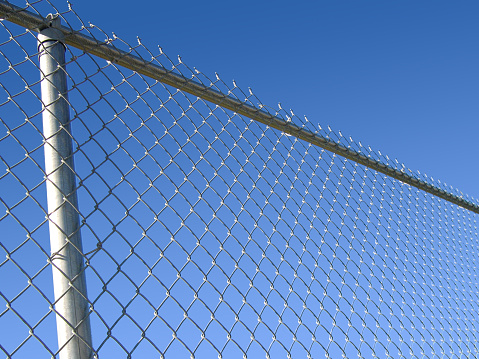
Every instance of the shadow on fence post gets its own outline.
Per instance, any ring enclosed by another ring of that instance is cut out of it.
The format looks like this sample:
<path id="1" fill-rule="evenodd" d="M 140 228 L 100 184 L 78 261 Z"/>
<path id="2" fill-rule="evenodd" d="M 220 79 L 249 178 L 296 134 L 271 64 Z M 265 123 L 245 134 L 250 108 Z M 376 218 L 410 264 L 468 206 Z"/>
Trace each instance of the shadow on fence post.
<path id="1" fill-rule="evenodd" d="M 65 70 L 65 47 L 63 43 L 63 34 L 55 28 L 60 26 L 60 18 L 49 15 L 50 27 L 43 29 L 38 36 L 38 40 L 41 77 L 41 89 L 43 108 L 43 126 L 47 193 L 52 266 L 53 274 L 59 355 L 61 359 L 89 359 L 93 355 L 89 317 L 89 305 L 87 297 L 80 231 L 74 167 L 72 153 L 72 141 L 67 94 L 67 82 Z"/>

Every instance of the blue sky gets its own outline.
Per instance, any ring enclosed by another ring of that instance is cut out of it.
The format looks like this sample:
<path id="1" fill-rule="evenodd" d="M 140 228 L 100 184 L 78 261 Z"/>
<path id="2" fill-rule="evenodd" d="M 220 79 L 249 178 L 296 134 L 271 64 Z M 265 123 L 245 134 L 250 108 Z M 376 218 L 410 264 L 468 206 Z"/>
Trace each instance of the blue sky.
<path id="1" fill-rule="evenodd" d="M 186 64 L 212 76 L 217 72 L 226 83 L 234 79 L 241 88 L 251 87 L 264 104 L 275 106 L 280 101 L 284 108 L 292 108 L 298 116 L 306 115 L 311 122 L 327 125 L 402 162 L 408 167 L 438 179 L 474 197 L 479 198 L 477 136 L 479 132 L 479 66 L 479 49 L 477 45 L 479 3 L 472 1 L 411 1 L 393 2 L 367 1 L 295 1 L 253 1 L 233 2 L 215 1 L 149 2 L 132 7 L 131 2 L 95 2 L 88 0 L 73 2 L 74 8 L 82 18 L 135 44 L 137 35 L 149 47 L 161 46 L 170 57 L 180 55 Z"/>
<path id="2" fill-rule="evenodd" d="M 361 335 L 381 353 L 412 348 L 398 343 L 400 334 L 414 339 L 413 351 L 464 350 L 470 336 L 452 327 L 469 328 L 467 320 L 476 317 L 469 280 L 476 273 L 474 247 L 451 245 L 450 239 L 474 243 L 473 218 L 436 209 L 428 197 L 369 171 L 270 130 L 218 111 L 211 118 L 209 104 L 195 103 L 198 113 L 181 114 L 190 102 L 179 94 L 168 104 L 169 89 L 160 86 L 144 96 L 149 102 L 135 102 L 137 91 L 152 83 L 119 70 L 81 55 L 69 64 L 72 110 L 77 150 L 76 158 L 84 250 L 88 257 L 89 299 L 96 308 L 92 316 L 94 347 L 114 355 L 147 350 L 158 353 L 141 334 L 171 356 L 183 351 L 207 358 L 218 353 L 258 355 L 291 352 L 294 358 L 323 349 L 293 346 L 283 349 L 270 340 L 273 333 L 283 344 L 291 341 L 292 328 L 302 344 L 311 342 L 311 328 L 324 341 L 332 334 L 336 347 L 327 349 L 332 356 L 340 356 L 347 321 L 353 323 L 348 335 L 357 343 Z M 259 3 L 158 3 L 133 9 L 130 3 L 77 2 L 73 7 L 80 17 L 135 45 L 137 34 L 151 50 L 158 43 L 171 58 L 180 53 L 185 63 L 212 77 L 216 71 L 226 83 L 234 79 L 243 90 L 251 87 L 264 104 L 274 106 L 279 102 L 315 123 L 331 127 L 369 146 L 478 198 L 475 139 L 477 135 L 478 53 L 474 38 L 478 29 L 474 16 L 479 6 L 471 2 L 456 3 L 404 1 L 400 4 L 373 2 Z M 1 244 L 9 259 L 0 263 L 4 299 L 25 316 L 20 319 L 11 309 L 0 313 L 8 331 L 3 352 L 26 356 L 27 350 L 55 350 L 54 317 L 43 294 L 52 297 L 45 210 L 44 174 L 31 159 L 43 160 L 38 127 L 17 125 L 27 112 L 32 124 L 39 123 L 40 103 L 34 96 L 39 87 L 35 53 L 29 63 L 15 65 L 32 90 L 25 91 L 16 71 L 5 71 L 2 79 L 17 102 L 1 92 L 2 122 L 10 132 L 0 140 L 4 165 L 11 173 L 1 177 L 2 201 L 9 214 L 0 218 L 7 241 Z M 8 40 L 1 47 L 15 64 L 24 61 L 15 41 Z M 25 345 L 17 343 L 30 334 L 25 323 L 39 323 L 34 330 L 46 344 L 33 338 Z M 35 39 L 31 36 L 16 37 L 30 51 L 35 51 Z M 429 344 L 434 336 L 452 344 Z M 30 155 L 26 161 L 20 144 L 27 144 Z M 453 318 L 441 318 L 442 309 L 451 310 Z M 236 347 L 227 340 L 226 332 L 239 342 Z M 172 339 L 174 329 L 186 344 Z M 199 337 L 204 332 L 215 349 Z M 360 349 L 369 358 L 369 343 Z M 272 327 L 258 325 L 259 316 Z M 61 12 L 67 4 L 54 1 Z M 385 336 L 392 336 L 392 344 L 385 344 Z M 67 58 L 80 52 L 70 49 Z M 433 261 L 438 255 L 446 265 Z M 25 285 L 29 290 L 17 296 Z M 40 292 L 30 285 L 30 277 Z M 44 309 L 30 306 L 33 301 Z"/>

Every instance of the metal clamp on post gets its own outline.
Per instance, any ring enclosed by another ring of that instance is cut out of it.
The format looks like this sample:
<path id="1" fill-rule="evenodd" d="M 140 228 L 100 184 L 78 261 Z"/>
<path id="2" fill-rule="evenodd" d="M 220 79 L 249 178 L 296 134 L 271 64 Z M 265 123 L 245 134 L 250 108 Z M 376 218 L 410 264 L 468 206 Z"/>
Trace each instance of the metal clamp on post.
<path id="1" fill-rule="evenodd" d="M 50 14 L 46 17 L 47 21 L 46 26 L 39 29 L 38 28 L 39 32 L 37 37 L 38 41 L 38 49 L 41 53 L 42 49 L 41 48 L 44 43 L 49 42 L 54 43 L 52 44 L 58 43 L 62 44 L 65 49 L 64 40 L 64 35 L 59 29 L 61 25 L 61 18 L 57 15 Z"/>
<path id="2" fill-rule="evenodd" d="M 82 248 L 73 156 L 73 149 L 69 110 L 67 80 L 65 69 L 65 52 L 64 37 L 60 29 L 60 17 L 48 14 L 47 21 L 48 26 L 40 30 L 38 37 L 39 58 L 41 75 L 41 89 L 44 144 L 49 227 L 55 300 L 55 304 L 59 349 L 59 358 L 64 359 L 90 359 L 93 355 L 89 314 L 89 304 L 87 296 Z"/>

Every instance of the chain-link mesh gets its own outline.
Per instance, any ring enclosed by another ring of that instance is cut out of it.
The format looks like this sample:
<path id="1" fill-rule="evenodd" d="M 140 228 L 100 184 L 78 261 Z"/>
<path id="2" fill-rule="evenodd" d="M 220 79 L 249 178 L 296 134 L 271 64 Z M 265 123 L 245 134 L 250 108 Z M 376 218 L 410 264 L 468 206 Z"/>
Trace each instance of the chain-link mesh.
<path id="1" fill-rule="evenodd" d="M 475 213 L 280 131 L 135 72 L 68 46 L 66 53 L 77 191 L 94 353 L 95 357 L 228 358 L 458 358 L 478 356 L 478 299 L 477 273 L 478 237 Z M 0 311 L 0 349 L 8 358 L 58 357 L 62 348 L 58 348 L 55 323 L 57 310 L 53 287 L 49 238 L 40 77 L 36 33 L 2 20 L 0 35 L 0 177 L 1 225 L 0 297 L 5 306 Z M 54 9 L 48 1 L 30 3 L 27 10 L 35 14 L 59 13 L 63 22 L 73 29 L 141 57 L 261 109 L 266 109 L 252 93 L 228 86 L 218 77 L 212 80 L 179 60 L 171 60 L 160 50 L 150 51 L 139 42 L 135 47 L 82 22 L 71 9 Z M 333 133 L 319 129 L 323 136 L 363 152 L 364 148 Z M 301 127 L 316 127 L 285 111 L 269 111 Z M 386 165 L 390 159 L 378 156 Z"/>

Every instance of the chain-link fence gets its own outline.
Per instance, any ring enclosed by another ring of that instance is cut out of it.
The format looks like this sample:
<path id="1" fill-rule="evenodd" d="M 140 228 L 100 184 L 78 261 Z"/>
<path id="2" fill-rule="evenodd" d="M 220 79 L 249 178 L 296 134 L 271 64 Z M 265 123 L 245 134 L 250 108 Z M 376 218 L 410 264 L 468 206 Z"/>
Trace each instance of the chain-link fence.
<path id="1" fill-rule="evenodd" d="M 429 180 L 339 134 L 319 128 L 287 111 L 267 108 L 253 94 L 187 67 L 181 60 L 171 60 L 160 50 L 150 51 L 139 41 L 134 47 L 81 21 L 71 8 L 57 10 L 47 1 L 31 2 L 23 9 L 1 1 L 0 62 L 0 177 L 1 225 L 0 294 L 4 307 L 0 311 L 0 349 L 7 358 L 48 357 L 75 358 L 103 357 L 220 358 L 457 358 L 478 357 L 478 293 L 476 259 L 478 255 L 477 202 Z"/>

